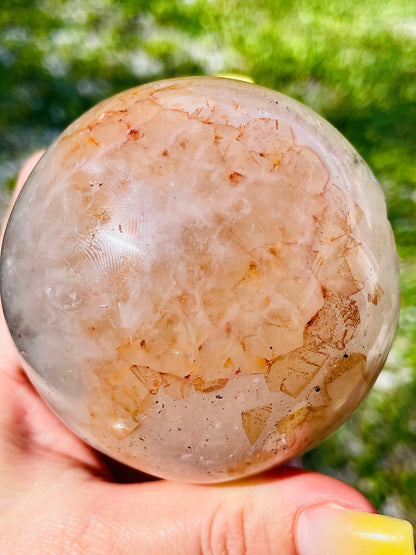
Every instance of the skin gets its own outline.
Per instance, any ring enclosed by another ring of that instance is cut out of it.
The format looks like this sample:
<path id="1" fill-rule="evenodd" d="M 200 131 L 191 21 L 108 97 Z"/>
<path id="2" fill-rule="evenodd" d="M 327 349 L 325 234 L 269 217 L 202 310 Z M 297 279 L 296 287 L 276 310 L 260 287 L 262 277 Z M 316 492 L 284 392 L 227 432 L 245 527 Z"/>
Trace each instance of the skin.
<path id="1" fill-rule="evenodd" d="M 327 476 L 288 467 L 278 468 L 260 476 L 223 485 L 195 485 L 155 480 L 105 459 L 75 436 L 44 403 L 24 374 L 3 318 L 0 327 L 0 553 L 15 554 L 152 554 L 261 554 L 274 553 L 295 554 L 296 517 L 307 507 L 325 503 L 335 503 L 346 508 L 374 512 L 374 508 L 361 494 L 345 484 Z M 37 153 L 25 165 L 18 179 L 15 196 L 22 186 L 42 153 Z"/>

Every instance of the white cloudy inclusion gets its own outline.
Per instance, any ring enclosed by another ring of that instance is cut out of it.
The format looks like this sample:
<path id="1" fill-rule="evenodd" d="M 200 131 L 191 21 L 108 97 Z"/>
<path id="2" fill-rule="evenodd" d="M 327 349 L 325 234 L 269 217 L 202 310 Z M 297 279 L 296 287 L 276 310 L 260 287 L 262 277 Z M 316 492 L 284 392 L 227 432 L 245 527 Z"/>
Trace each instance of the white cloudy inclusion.
<path id="1" fill-rule="evenodd" d="M 42 158 L 18 198 L 5 234 L 1 270 L 2 299 L 7 322 L 31 380 L 54 410 L 87 442 L 125 463 L 158 476 L 197 482 L 223 481 L 253 473 L 288 460 L 312 446 L 343 422 L 369 390 L 384 362 L 393 337 L 398 311 L 398 261 L 381 190 L 365 163 L 342 136 L 316 114 L 283 95 L 256 86 L 224 79 L 187 78 L 158 82 L 126 91 L 96 106 L 65 130 Z"/>

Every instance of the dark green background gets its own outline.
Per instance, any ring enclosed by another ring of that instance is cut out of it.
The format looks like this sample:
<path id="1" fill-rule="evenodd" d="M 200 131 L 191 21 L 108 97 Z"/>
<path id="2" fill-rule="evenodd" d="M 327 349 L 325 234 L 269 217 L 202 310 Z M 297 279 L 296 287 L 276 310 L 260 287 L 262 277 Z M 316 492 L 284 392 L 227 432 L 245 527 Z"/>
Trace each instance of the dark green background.
<path id="1" fill-rule="evenodd" d="M 303 458 L 306 466 L 337 476 L 359 488 L 384 513 L 405 517 L 416 524 L 416 305 L 416 180 L 415 163 L 416 89 L 416 2 L 395 0 L 325 1 L 312 0 L 176 1 L 59 0 L 19 1 L 3 0 L 0 9 L 0 186 L 4 205 L 20 163 L 34 150 L 47 146 L 60 130 L 89 107 L 109 95 L 146 81 L 172 76 L 234 72 L 250 76 L 256 83 L 277 89 L 302 101 L 323 115 L 351 141 L 373 169 L 385 193 L 402 265 L 402 305 L 400 326 L 388 363 L 370 396 L 350 420 L 326 441 Z"/>

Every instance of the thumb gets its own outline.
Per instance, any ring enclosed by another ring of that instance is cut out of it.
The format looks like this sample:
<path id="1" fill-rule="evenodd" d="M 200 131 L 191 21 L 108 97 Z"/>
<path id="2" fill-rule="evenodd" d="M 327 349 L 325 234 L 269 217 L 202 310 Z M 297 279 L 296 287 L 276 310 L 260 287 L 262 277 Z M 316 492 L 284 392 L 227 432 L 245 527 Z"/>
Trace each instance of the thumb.
<path id="1" fill-rule="evenodd" d="M 184 484 L 166 481 L 124 485 L 100 483 L 101 493 L 95 497 L 88 526 L 90 543 L 92 532 L 100 553 L 107 553 L 106 548 L 111 544 L 114 553 L 127 554 L 226 554 L 335 555 L 395 554 L 405 555 L 414 553 L 411 525 L 404 521 L 373 514 L 374 508 L 360 493 L 338 480 L 322 475 L 297 469 L 282 468 L 249 480 L 212 486 Z"/>

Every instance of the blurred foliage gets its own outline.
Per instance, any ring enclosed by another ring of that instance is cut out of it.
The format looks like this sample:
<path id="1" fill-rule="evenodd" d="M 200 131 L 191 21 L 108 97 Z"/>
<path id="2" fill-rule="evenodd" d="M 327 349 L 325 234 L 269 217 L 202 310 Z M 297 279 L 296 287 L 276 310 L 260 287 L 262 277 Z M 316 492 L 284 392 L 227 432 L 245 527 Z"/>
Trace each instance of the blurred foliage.
<path id="1" fill-rule="evenodd" d="M 387 365 L 366 402 L 342 428 L 304 457 L 306 466 L 340 477 L 363 491 L 378 508 L 389 514 L 405 516 L 416 524 L 416 251 L 416 172 L 414 167 L 416 111 L 416 4 L 405 0 L 344 0 L 155 0 L 2 0 L 0 16 L 0 183 L 2 192 L 12 187 L 17 169 L 27 154 L 48 145 L 62 128 L 96 102 L 123 89 L 148 81 L 171 76 L 233 72 L 248 75 L 258 83 L 284 92 L 307 104 L 329 120 L 351 141 L 373 169 L 384 190 L 402 264 L 402 303 L 401 324 Z"/>

